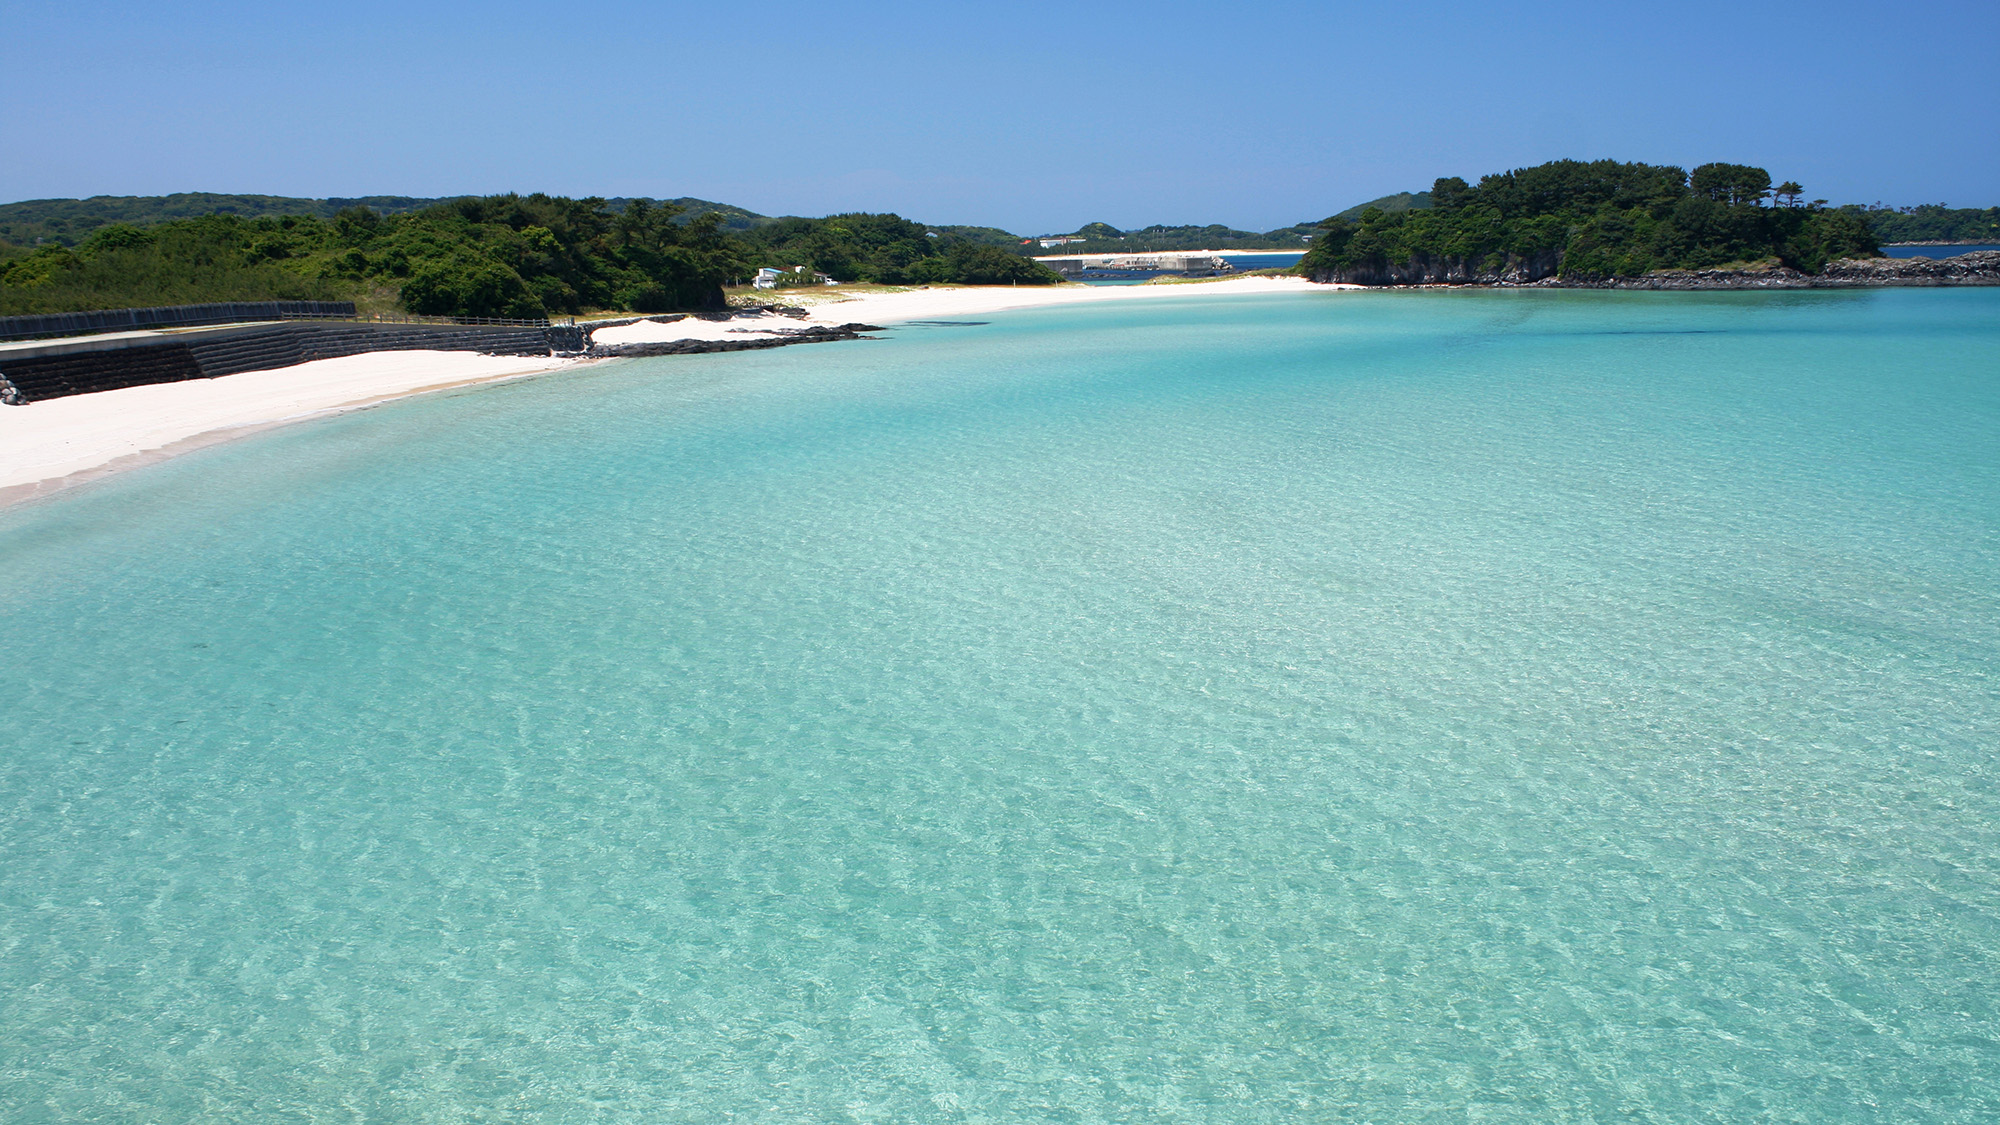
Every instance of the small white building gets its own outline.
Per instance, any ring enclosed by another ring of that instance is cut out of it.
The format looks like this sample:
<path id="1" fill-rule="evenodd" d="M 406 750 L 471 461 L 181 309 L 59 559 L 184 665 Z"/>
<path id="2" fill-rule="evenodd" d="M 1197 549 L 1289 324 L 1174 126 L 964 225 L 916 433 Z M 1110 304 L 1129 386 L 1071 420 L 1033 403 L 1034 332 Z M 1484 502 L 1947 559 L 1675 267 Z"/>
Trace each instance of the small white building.
<path id="1" fill-rule="evenodd" d="M 773 289 L 778 287 L 781 280 L 791 279 L 795 285 L 804 279 L 795 275 L 809 275 L 812 284 L 833 285 L 838 284 L 831 278 L 801 265 L 785 270 L 769 267 L 760 268 L 752 283 L 756 289 Z"/>

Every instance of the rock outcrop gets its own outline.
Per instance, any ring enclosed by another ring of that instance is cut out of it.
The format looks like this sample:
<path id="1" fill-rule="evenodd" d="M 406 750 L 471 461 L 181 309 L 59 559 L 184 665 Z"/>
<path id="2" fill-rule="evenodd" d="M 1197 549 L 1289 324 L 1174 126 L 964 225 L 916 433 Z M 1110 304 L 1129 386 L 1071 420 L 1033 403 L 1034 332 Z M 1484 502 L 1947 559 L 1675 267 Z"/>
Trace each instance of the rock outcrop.
<path id="1" fill-rule="evenodd" d="M 1982 251 L 1935 259 L 1927 257 L 1904 258 L 1846 259 L 1830 263 L 1824 272 L 1813 279 L 1816 284 L 1867 285 L 1983 285 L 2000 284 L 2000 251 Z"/>
<path id="2" fill-rule="evenodd" d="M 1349 268 L 1321 271 L 1310 276 L 1314 282 L 1355 284 L 1373 286 L 1445 285 L 1519 285 L 1536 283 L 1555 276 L 1562 260 L 1559 251 L 1525 256 L 1510 255 L 1500 267 L 1490 269 L 1464 258 L 1419 254 L 1402 263 L 1390 262 L 1357 265 Z"/>
<path id="3" fill-rule="evenodd" d="M 1891 258 L 1843 259 L 1831 263 L 1818 275 L 1778 266 L 1743 269 L 1663 270 L 1642 276 L 1587 279 L 1558 277 L 1559 255 L 1510 260 L 1502 270 L 1472 271 L 1463 259 L 1417 257 L 1401 265 L 1328 271 L 1313 275 L 1311 280 L 1378 286 L 1449 285 L 1648 290 L 1737 290 L 1928 286 L 2000 285 L 2000 251 L 1981 251 L 1945 258 Z"/>
<path id="4" fill-rule="evenodd" d="M 1749 269 L 1663 270 L 1636 277 L 1582 278 L 1554 278 L 1542 283 L 1540 287 L 1582 289 L 1668 290 L 1715 290 L 1804 289 L 1813 287 L 1813 277 L 1789 268 L 1774 266 Z"/>
<path id="5" fill-rule="evenodd" d="M 1808 274 L 1782 267 L 1735 270 L 1689 270 L 1659 271 L 1640 277 L 1593 280 L 1559 279 L 1544 283 L 1551 287 L 1656 290 L 1730 290 L 1837 288 L 1913 286 L 2000 285 L 2000 251 L 1984 251 L 1940 259 L 1920 258 L 1841 259 L 1830 263 L 1820 274 Z"/>
<path id="6" fill-rule="evenodd" d="M 707 340 L 693 339 L 609 345 L 592 345 L 588 353 L 593 358 L 627 358 L 755 350 L 801 344 L 872 338 L 863 334 L 882 330 L 879 326 L 850 323 L 837 326 L 812 326 L 795 329 L 769 329 L 775 335 L 733 340 Z"/>

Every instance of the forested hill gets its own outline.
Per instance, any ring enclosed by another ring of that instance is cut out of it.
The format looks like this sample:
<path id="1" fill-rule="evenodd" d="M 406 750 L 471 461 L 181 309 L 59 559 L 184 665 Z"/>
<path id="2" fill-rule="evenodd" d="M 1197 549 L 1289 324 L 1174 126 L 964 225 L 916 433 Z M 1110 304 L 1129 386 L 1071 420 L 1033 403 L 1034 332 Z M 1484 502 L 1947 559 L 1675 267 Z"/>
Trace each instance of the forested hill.
<path id="1" fill-rule="evenodd" d="M 462 197 L 427 198 L 394 196 L 312 198 L 206 193 L 179 193 L 165 196 L 99 196 L 86 199 L 46 199 L 0 204 L 0 242 L 29 247 L 52 242 L 74 247 L 100 228 L 115 225 L 145 226 L 165 221 L 229 214 L 244 219 L 303 215 L 328 220 L 349 207 L 364 207 L 386 216 L 417 211 Z M 731 205 L 688 197 L 665 201 L 646 199 L 647 205 L 675 207 L 683 223 L 710 211 L 719 215 L 721 229 L 741 232 L 770 221 L 768 217 Z M 622 212 L 631 199 L 619 198 L 604 201 L 612 212 Z"/>
<path id="2" fill-rule="evenodd" d="M 1238 249 L 1303 250 L 1317 226 L 1309 222 L 1265 232 L 1242 231 L 1219 224 L 1204 225 L 1157 225 L 1131 230 L 1121 230 L 1104 222 L 1093 222 L 1068 235 L 1058 236 L 1069 240 L 1066 244 L 1043 249 L 1037 240 L 1029 240 L 1023 251 L 1038 254 L 1106 254 Z"/>
<path id="3" fill-rule="evenodd" d="M 201 193 L 179 193 L 165 196 L 99 196 L 86 199 L 46 199 L 0 204 L 0 241 L 26 247 L 50 242 L 74 246 L 99 228 L 119 224 L 141 226 L 220 213 L 248 218 L 293 215 L 330 219 L 343 208 L 362 205 L 382 214 L 404 213 L 435 204 L 440 200 L 398 196 L 314 199 L 260 195 Z"/>
<path id="4" fill-rule="evenodd" d="M 1927 242 L 2000 243 L 2000 207 L 1976 208 L 1950 208 L 1940 203 L 1897 208 L 1848 206 L 1841 209 L 1862 215 L 1882 243 Z"/>
<path id="5" fill-rule="evenodd" d="M 1902 207 L 1865 206 L 1849 204 L 1839 209 L 1862 216 L 1880 243 L 1922 242 L 2000 243 L 2000 207 L 1974 208 L 1952 208 L 1941 203 Z M 1356 222 L 1369 207 L 1388 212 L 1431 208 L 1430 192 L 1402 192 L 1378 198 L 1338 213 L 1335 217 Z"/>
<path id="6" fill-rule="evenodd" d="M 523 318 L 612 310 L 651 313 L 720 306 L 725 285 L 746 281 L 761 266 L 809 266 L 843 281 L 1051 284 L 1062 279 L 1031 260 L 975 237 L 886 215 L 849 215 L 820 219 L 764 220 L 741 232 L 726 231 L 719 208 L 700 213 L 650 201 L 507 195 L 449 200 L 390 215 L 356 205 L 327 218 L 311 214 L 249 217 L 231 213 L 98 227 L 73 247 L 51 241 L 31 250 L 0 246 L 0 315 L 244 300 L 299 299 L 354 300 L 367 310 Z"/>
<path id="7" fill-rule="evenodd" d="M 1804 188 L 1789 182 L 1775 186 L 1764 168 L 1716 163 L 1693 169 L 1611 161 L 1565 161 L 1484 176 L 1475 187 L 1456 177 L 1438 178 L 1430 192 L 1432 208 L 1395 211 L 1367 208 L 1354 221 L 1337 216 L 1326 221 L 1300 269 L 1315 278 L 1375 284 L 1500 281 L 1637 276 L 1659 269 L 1689 269 L 1768 260 L 1813 274 L 1835 257 L 1878 255 L 1877 239 L 1859 213 L 1800 203 Z"/>
<path id="8" fill-rule="evenodd" d="M 720 230 L 741 233 L 775 221 L 770 217 L 732 205 L 690 197 L 662 200 L 641 197 L 648 206 L 678 209 L 678 221 L 685 223 L 706 215 L 715 214 Z M 605 201 L 606 208 L 614 212 L 623 212 L 634 199 L 625 197 L 613 197 Z"/>
<path id="9" fill-rule="evenodd" d="M 51 243 L 0 262 L 0 314 L 243 300 L 352 299 L 366 307 L 432 314 L 531 318 L 603 307 L 651 312 L 720 305 L 722 284 L 746 272 L 740 247 L 711 216 L 684 223 L 678 210 L 633 201 L 616 213 L 601 201 L 512 195 L 456 199 L 393 215 L 353 206 L 326 220 L 310 214 L 247 218 L 234 214 L 213 214 L 141 225 L 117 224 L 98 228 L 74 248 Z"/>
<path id="10" fill-rule="evenodd" d="M 1014 236 L 987 228 L 934 228 L 891 214 L 852 213 L 817 219 L 789 217 L 775 220 L 742 235 L 747 257 L 758 264 L 785 268 L 807 266 L 807 281 L 813 271 L 843 282 L 856 281 L 889 284 L 963 283 L 968 284 L 1056 284 L 1063 279 L 1039 263 L 1014 252 Z M 1005 242 L 997 244 L 991 235 L 1004 235 Z"/>
<path id="11" fill-rule="evenodd" d="M 1430 209 L 1433 205 L 1430 192 L 1401 192 L 1356 205 L 1337 214 L 1335 218 L 1358 220 L 1362 213 L 1372 207 L 1386 213 L 1401 211 Z"/>

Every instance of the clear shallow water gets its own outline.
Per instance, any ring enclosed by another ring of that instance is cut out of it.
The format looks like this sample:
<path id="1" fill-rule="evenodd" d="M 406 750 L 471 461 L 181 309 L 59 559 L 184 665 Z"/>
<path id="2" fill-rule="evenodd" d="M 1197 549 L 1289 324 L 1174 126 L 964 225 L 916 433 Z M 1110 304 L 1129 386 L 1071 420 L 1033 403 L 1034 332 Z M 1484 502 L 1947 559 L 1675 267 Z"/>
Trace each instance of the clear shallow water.
<path id="1" fill-rule="evenodd" d="M 892 341 L 648 361 L 387 406 L 206 451 L 0 518 L 0 673 L 0 1116 L 12 1121 L 1984 1121 L 2000 1111 L 2000 800 L 1993 757 L 2000 661 L 2000 292 L 1973 290 L 1755 294 L 1433 293 L 1175 301 L 994 316 L 985 326 L 900 329 Z"/>

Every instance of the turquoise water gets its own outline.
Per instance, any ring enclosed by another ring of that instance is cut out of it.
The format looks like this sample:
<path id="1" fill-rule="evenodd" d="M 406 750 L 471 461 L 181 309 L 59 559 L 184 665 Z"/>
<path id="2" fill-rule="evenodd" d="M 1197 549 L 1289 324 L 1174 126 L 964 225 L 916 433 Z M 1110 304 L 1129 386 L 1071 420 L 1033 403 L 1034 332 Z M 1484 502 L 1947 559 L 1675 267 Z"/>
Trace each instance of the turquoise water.
<path id="1" fill-rule="evenodd" d="M 1 515 L 0 1118 L 13 1122 L 1299 1122 L 1976 1122 L 2000 1117 L 2000 290 L 1741 294 L 1443 293 L 1189 299 L 1015 313 L 858 343 L 639 361 L 392 405 L 255 436 Z"/>

